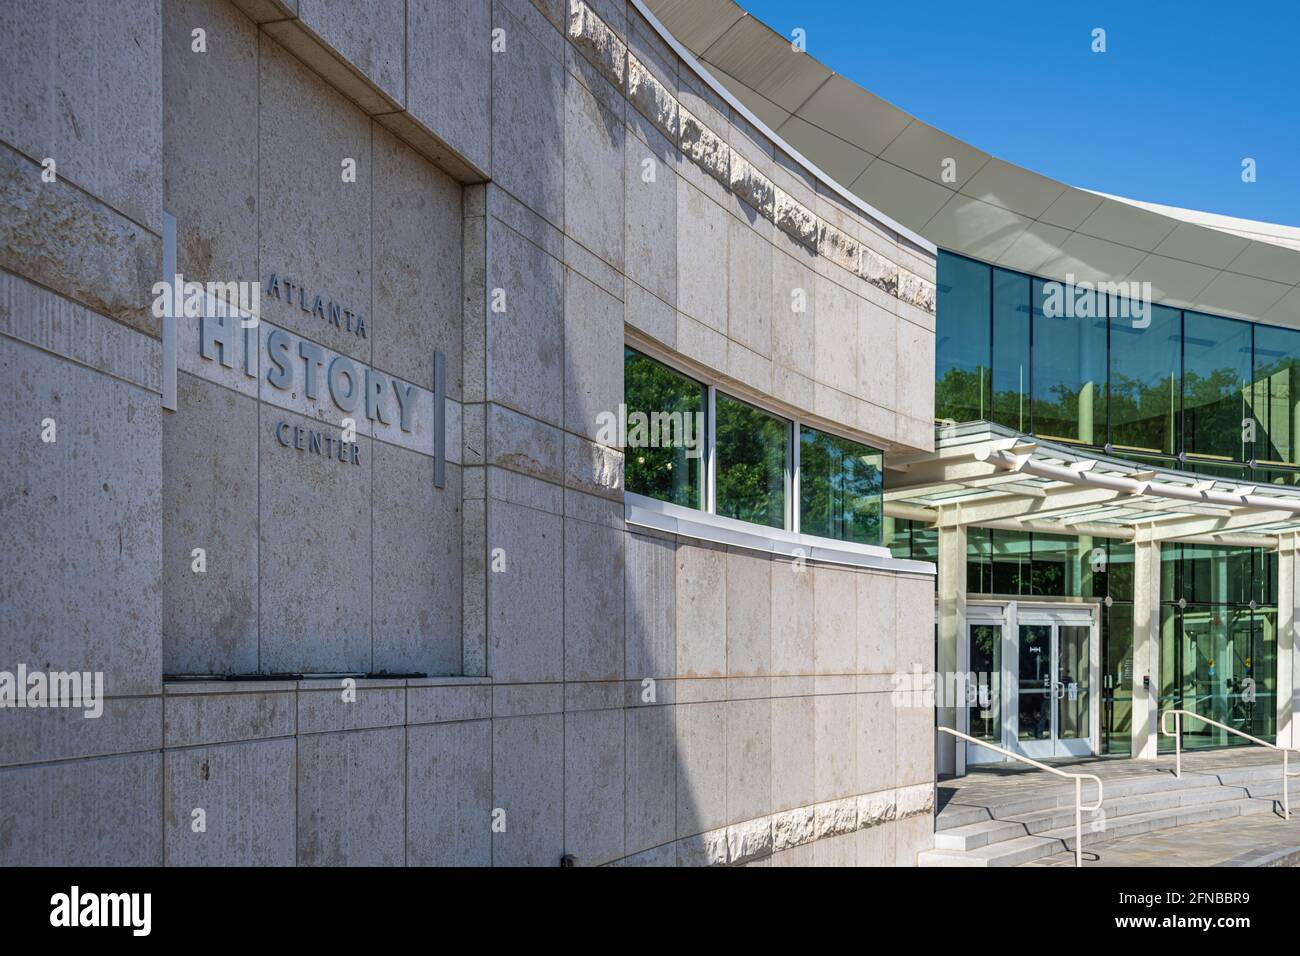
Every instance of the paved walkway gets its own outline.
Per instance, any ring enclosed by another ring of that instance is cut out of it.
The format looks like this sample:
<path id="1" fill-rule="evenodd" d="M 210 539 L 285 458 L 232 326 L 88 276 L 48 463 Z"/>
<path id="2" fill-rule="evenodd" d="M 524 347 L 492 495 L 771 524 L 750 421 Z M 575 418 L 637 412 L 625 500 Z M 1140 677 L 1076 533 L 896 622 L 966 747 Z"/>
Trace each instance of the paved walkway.
<path id="1" fill-rule="evenodd" d="M 1300 866 L 1300 813 L 1294 812 L 1289 823 L 1278 816 L 1266 814 L 1185 826 L 1116 839 L 1089 847 L 1086 833 L 1084 840 L 1084 867 L 1193 867 L 1277 865 Z M 1024 864 L 1024 866 L 1075 866 L 1073 853 L 1062 853 Z"/>

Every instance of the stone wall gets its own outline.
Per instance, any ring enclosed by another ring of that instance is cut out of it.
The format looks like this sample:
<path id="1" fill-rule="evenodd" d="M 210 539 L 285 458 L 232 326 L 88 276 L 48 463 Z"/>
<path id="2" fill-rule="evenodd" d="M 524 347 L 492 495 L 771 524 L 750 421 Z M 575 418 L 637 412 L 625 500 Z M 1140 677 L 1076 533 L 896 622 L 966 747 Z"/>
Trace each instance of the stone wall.
<path id="1" fill-rule="evenodd" d="M 894 706 L 889 675 L 934 661 L 931 577 L 785 560 L 628 526 L 624 519 L 621 449 L 599 443 L 596 416 L 621 402 L 623 343 L 651 348 L 732 391 L 897 452 L 931 447 L 934 255 L 847 201 L 742 116 L 625 2 L 560 0 L 112 0 L 87 19 L 79 3 L 29 3 L 0 41 L 11 62 L 0 129 L 0 380 L 12 411 L 14 451 L 0 468 L 15 540 L 0 564 L 0 668 L 103 670 L 108 701 L 97 720 L 73 710 L 0 710 L 0 863 L 295 864 L 610 864 L 907 864 L 932 842 L 933 712 Z M 177 218 L 177 267 L 188 279 L 264 282 L 286 274 L 365 313 L 366 340 L 274 299 L 264 300 L 258 342 L 279 328 L 430 393 L 435 350 L 447 358 L 447 486 L 434 489 L 426 439 L 376 430 L 357 437 L 362 467 L 333 470 L 274 443 L 277 420 L 338 429 L 338 410 L 269 391 L 265 379 L 199 356 L 197 326 L 181 321 L 177 411 L 161 409 L 161 325 L 148 309 L 161 269 L 164 210 Z M 261 680 L 174 680 L 176 674 L 261 675 Z M 358 672 L 353 702 L 339 680 L 311 673 Z M 58 160 L 57 182 L 41 180 L 43 158 Z M 42 420 L 54 417 L 59 439 L 41 442 Z M 208 552 L 203 576 L 190 566 L 195 546 Z M 356 159 L 356 182 L 339 179 L 345 158 Z"/>

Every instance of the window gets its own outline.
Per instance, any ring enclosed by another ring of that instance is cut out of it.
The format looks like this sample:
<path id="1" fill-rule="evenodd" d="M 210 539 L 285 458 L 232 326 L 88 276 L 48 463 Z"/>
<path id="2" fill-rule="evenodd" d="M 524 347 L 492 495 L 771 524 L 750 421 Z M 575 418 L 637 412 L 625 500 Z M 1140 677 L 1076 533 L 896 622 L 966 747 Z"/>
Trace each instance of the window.
<path id="1" fill-rule="evenodd" d="M 630 347 L 625 347 L 623 433 L 626 492 L 758 525 L 859 544 L 880 546 L 884 533 L 883 496 L 883 453 L 865 444 L 816 429 L 710 387 Z"/>
<path id="2" fill-rule="evenodd" d="M 716 514 L 777 528 L 786 527 L 786 492 L 791 422 L 719 392 L 716 397 Z"/>
<path id="3" fill-rule="evenodd" d="M 937 418 L 962 422 L 982 420 L 990 417 L 992 381 L 989 373 L 990 349 L 990 267 L 962 257 L 940 254 L 937 264 L 936 378 L 935 413 Z"/>
<path id="4" fill-rule="evenodd" d="M 701 508 L 703 499 L 704 414 L 706 405 L 706 387 L 633 350 L 625 348 L 624 388 L 627 423 L 625 441 L 625 486 L 628 491 L 688 507 Z"/>
<path id="5" fill-rule="evenodd" d="M 1136 279 L 1107 285 L 1100 291 L 1032 276 L 939 251 L 936 327 L 935 416 L 938 421 L 989 421 L 1029 435 L 1099 447 L 1133 462 L 1229 480 L 1300 487 L 1300 330 L 1181 310 L 1137 299 Z"/>
<path id="6" fill-rule="evenodd" d="M 1296 431 L 1300 426 L 1300 331 L 1271 326 L 1255 325 L 1253 383 L 1250 393 L 1249 417 L 1254 420 L 1256 429 L 1255 460 L 1271 463 L 1300 464 L 1300 442 Z"/>
<path id="7" fill-rule="evenodd" d="M 1076 288 L 1062 283 L 1033 280 L 1033 395 L 1032 412 L 1034 432 L 1045 438 L 1097 445 L 1106 444 L 1106 414 L 1107 298 L 1092 291 Z"/>
<path id="8" fill-rule="evenodd" d="M 1031 427 L 1029 419 L 1030 371 L 1030 315 L 1029 308 L 1030 280 L 1024 275 L 995 268 L 993 275 L 993 361 L 992 380 L 993 421 L 1021 432 L 1029 432 Z"/>
<path id="9" fill-rule="evenodd" d="M 1249 461 L 1249 448 L 1244 440 L 1248 433 L 1242 425 L 1247 413 L 1246 397 L 1251 377 L 1252 330 L 1250 323 L 1185 311 L 1183 343 L 1184 381 L 1184 437 L 1186 453 L 1228 460 Z"/>
<path id="10" fill-rule="evenodd" d="M 1112 317 L 1110 321 L 1112 349 L 1110 363 L 1110 414 L 1113 446 L 1126 451 L 1173 455 L 1178 452 L 1177 420 L 1181 401 L 1181 311 L 1151 304 L 1149 322 L 1145 325 L 1130 318 Z"/>
<path id="11" fill-rule="evenodd" d="M 800 432 L 800 530 L 805 533 L 863 544 L 881 544 L 882 453 L 865 445 L 801 425 Z"/>

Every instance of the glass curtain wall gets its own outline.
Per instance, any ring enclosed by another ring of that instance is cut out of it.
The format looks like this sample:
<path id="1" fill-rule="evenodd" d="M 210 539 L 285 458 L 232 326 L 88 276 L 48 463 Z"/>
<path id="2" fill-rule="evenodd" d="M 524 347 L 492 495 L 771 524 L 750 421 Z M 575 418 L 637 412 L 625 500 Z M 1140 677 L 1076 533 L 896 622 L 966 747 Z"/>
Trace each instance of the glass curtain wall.
<path id="1" fill-rule="evenodd" d="M 1096 292 L 1032 277 L 941 251 L 939 256 L 936 355 L 936 419 L 962 421 L 986 420 L 1047 439 L 1090 446 L 1139 462 L 1232 480 L 1300 486 L 1300 331 L 1133 301 L 1111 291 Z"/>
<path id="2" fill-rule="evenodd" d="M 1276 650 L 1277 644 L 1276 555 L 1260 549 L 1166 543 L 1161 552 L 1162 605 L 1161 616 L 1160 709 L 1177 708 L 1189 710 L 1271 742 L 1276 736 Z M 1247 741 L 1204 722 L 1183 719 L 1183 749 L 1249 745 Z M 1173 739 L 1162 736 L 1158 745 L 1162 753 L 1173 751 Z"/>

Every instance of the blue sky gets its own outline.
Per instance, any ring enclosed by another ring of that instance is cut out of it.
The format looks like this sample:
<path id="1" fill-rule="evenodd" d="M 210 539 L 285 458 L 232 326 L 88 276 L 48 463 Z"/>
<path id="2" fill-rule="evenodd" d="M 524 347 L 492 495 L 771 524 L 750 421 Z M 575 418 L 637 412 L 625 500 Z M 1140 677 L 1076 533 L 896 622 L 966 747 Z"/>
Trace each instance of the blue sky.
<path id="1" fill-rule="evenodd" d="M 1300 56 L 1300 3 L 1295 0 L 1094 0 L 923 0 L 912 4 L 871 0 L 739 0 L 742 6 L 786 37 L 798 26 L 807 32 L 808 52 L 838 72 L 917 117 L 989 153 L 1073 185 L 1149 201 L 1300 226 Z M 1246 156 L 1257 160 L 1257 182 L 1242 183 L 1240 165 Z M 1106 29 L 1107 53 L 1092 53 L 1092 29 Z"/>

